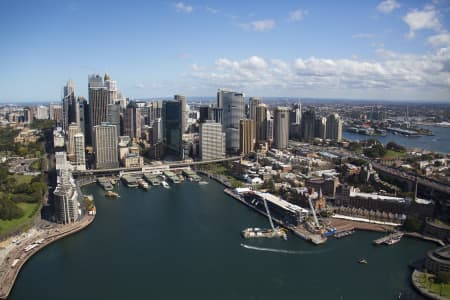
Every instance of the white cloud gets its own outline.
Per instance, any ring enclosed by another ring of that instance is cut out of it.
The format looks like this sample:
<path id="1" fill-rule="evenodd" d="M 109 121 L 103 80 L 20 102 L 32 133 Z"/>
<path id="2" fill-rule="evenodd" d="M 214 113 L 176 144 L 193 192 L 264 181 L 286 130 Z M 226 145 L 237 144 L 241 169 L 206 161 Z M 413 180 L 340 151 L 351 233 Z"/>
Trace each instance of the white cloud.
<path id="1" fill-rule="evenodd" d="M 450 47 L 450 34 L 446 32 L 445 33 L 441 33 L 436 35 L 430 36 L 428 39 L 428 43 L 435 47 L 445 46 Z"/>
<path id="2" fill-rule="evenodd" d="M 423 10 L 419 10 L 415 9 L 408 12 L 408 14 L 403 17 L 403 21 L 409 26 L 409 32 L 407 36 L 409 38 L 414 38 L 416 31 L 425 29 L 429 29 L 437 31 L 441 30 L 441 24 L 439 18 L 439 14 L 437 10 L 432 6 L 426 6 Z"/>
<path id="3" fill-rule="evenodd" d="M 297 10 L 292 11 L 289 13 L 289 17 L 288 20 L 291 21 L 299 21 L 303 20 L 303 19 L 308 13 L 308 11 L 306 10 L 297 9 Z"/>
<path id="4" fill-rule="evenodd" d="M 137 88 L 141 89 L 145 87 L 146 86 L 142 83 L 137 83 L 136 85 L 135 83 L 135 88 Z"/>
<path id="5" fill-rule="evenodd" d="M 382 13 L 387 14 L 400 7 L 401 5 L 395 0 L 385 0 L 378 4 L 377 9 L 379 11 Z"/>
<path id="6" fill-rule="evenodd" d="M 219 11 L 220 10 L 209 7 L 206 7 L 206 11 L 213 14 L 217 14 Z"/>
<path id="7" fill-rule="evenodd" d="M 179 2 L 175 4 L 175 7 L 177 12 L 190 13 L 193 11 L 193 7 L 185 4 L 183 2 Z"/>
<path id="8" fill-rule="evenodd" d="M 268 59 L 255 56 L 239 61 L 223 58 L 217 59 L 213 66 L 196 67 L 190 75 L 203 84 L 211 87 L 226 86 L 248 92 L 256 91 L 260 93 L 270 90 L 272 94 L 277 94 L 289 96 L 295 91 L 313 90 L 323 93 L 329 92 L 331 96 L 359 94 L 366 98 L 378 94 L 382 97 L 397 95 L 401 98 L 408 99 L 413 95 L 417 97 L 421 95 L 430 99 L 450 95 L 450 48 L 442 48 L 431 54 L 419 55 L 397 53 L 383 49 L 378 49 L 379 58 L 375 60 L 365 60 L 354 58 L 331 59 L 311 57 L 307 58 L 298 58 L 293 61 L 288 61 L 277 59 Z"/>
<path id="9" fill-rule="evenodd" d="M 247 23 L 240 24 L 241 28 L 245 29 L 246 30 L 251 30 L 261 32 L 267 31 L 274 28 L 275 26 L 275 21 L 270 19 L 266 19 L 264 20 L 260 20 Z"/>
<path id="10" fill-rule="evenodd" d="M 356 34 L 353 34 L 352 37 L 354 39 L 369 39 L 373 37 L 375 35 L 368 33 L 360 33 Z"/>

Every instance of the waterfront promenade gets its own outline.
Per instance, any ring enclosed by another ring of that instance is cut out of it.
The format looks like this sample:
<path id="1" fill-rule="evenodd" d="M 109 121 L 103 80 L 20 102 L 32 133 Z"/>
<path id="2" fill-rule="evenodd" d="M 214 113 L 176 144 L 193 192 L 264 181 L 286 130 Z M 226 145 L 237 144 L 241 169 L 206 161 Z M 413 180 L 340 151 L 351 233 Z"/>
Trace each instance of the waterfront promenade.
<path id="1" fill-rule="evenodd" d="M 2 262 L 0 262 L 0 299 L 7 299 L 14 285 L 14 283 L 23 265 L 36 253 L 48 245 L 67 236 L 75 233 L 83 229 L 93 222 L 96 216 L 85 215 L 81 220 L 75 223 L 64 225 L 59 225 L 48 230 L 45 230 L 37 235 L 33 235 L 20 241 L 20 243 L 13 246 L 5 256 Z M 28 246 L 34 244 L 38 245 L 28 251 L 23 250 Z M 39 244 L 38 241 L 42 241 Z"/>

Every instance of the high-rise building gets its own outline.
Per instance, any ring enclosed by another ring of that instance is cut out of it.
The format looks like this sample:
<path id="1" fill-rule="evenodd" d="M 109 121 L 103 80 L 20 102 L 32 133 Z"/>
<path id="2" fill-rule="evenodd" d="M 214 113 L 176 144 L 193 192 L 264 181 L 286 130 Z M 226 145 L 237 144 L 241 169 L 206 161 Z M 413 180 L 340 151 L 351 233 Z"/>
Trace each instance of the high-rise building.
<path id="1" fill-rule="evenodd" d="M 152 144 L 156 144 L 160 142 L 161 142 L 163 133 L 162 132 L 162 125 L 161 118 L 157 118 L 157 119 L 153 121 L 152 130 Z"/>
<path id="2" fill-rule="evenodd" d="M 75 170 L 81 171 L 86 170 L 85 153 L 85 138 L 83 134 L 82 133 L 78 133 L 73 136 L 74 152 L 74 159 L 73 163 Z"/>
<path id="3" fill-rule="evenodd" d="M 96 126 L 101 124 L 102 122 L 106 122 L 108 102 L 108 97 L 106 89 L 104 85 L 103 79 L 100 75 L 96 74 L 97 75 L 90 75 L 88 81 L 89 100 L 90 112 L 90 120 L 92 130 Z"/>
<path id="4" fill-rule="evenodd" d="M 96 164 L 96 168 L 99 169 L 116 168 L 119 166 L 118 157 L 118 149 L 117 126 L 109 124 L 105 122 L 100 125 L 93 126 L 93 137 L 94 151 Z"/>
<path id="5" fill-rule="evenodd" d="M 210 120 L 208 120 L 200 124 L 200 134 L 199 146 L 200 156 L 202 160 L 219 159 L 225 157 L 225 134 L 222 130 L 222 124 L 214 122 Z"/>
<path id="6" fill-rule="evenodd" d="M 72 117 L 71 115 L 72 105 L 74 105 L 75 99 L 75 86 L 72 80 L 68 80 L 66 86 L 64 86 L 63 90 L 64 92 L 62 102 L 63 115 L 62 116 L 62 125 L 63 129 L 67 134 L 68 127 L 71 122 Z"/>
<path id="7" fill-rule="evenodd" d="M 77 122 L 79 125 L 82 133 L 85 134 L 86 130 L 86 120 L 85 116 L 86 114 L 85 109 L 86 111 L 86 107 L 85 103 L 87 103 L 86 99 L 83 97 L 79 97 L 77 98 L 78 112 L 78 119 L 77 117 L 78 122 Z"/>
<path id="8" fill-rule="evenodd" d="M 302 115 L 301 108 L 301 103 L 298 103 L 294 105 L 289 114 L 289 119 L 290 131 L 289 129 L 290 134 L 290 138 L 300 138 L 301 136 L 301 130 L 300 132 L 301 124 L 301 119 Z"/>
<path id="9" fill-rule="evenodd" d="M 182 118 L 182 101 L 163 101 L 162 108 L 162 114 L 163 136 L 163 143 L 168 153 L 172 154 L 179 159 L 184 159 L 184 154 L 182 142 L 183 129 Z"/>
<path id="10" fill-rule="evenodd" d="M 326 137 L 326 123 L 327 119 L 324 117 L 317 117 L 315 121 L 315 125 L 314 130 L 315 128 L 315 134 L 314 136 L 321 139 L 325 139 Z"/>
<path id="11" fill-rule="evenodd" d="M 306 141 L 311 140 L 314 138 L 315 134 L 315 111 L 311 109 L 310 110 L 304 111 L 302 115 L 301 122 L 301 138 Z"/>
<path id="12" fill-rule="evenodd" d="M 244 94 L 236 92 L 224 90 L 219 90 L 219 94 L 218 98 L 221 102 L 223 110 L 223 129 L 226 135 L 226 149 L 227 153 L 236 154 L 240 152 L 239 145 L 240 141 L 239 134 L 240 120 L 244 118 Z"/>
<path id="13" fill-rule="evenodd" d="M 199 122 L 202 123 L 203 123 L 208 120 L 213 120 L 213 109 L 210 105 L 199 106 Z"/>
<path id="14" fill-rule="evenodd" d="M 181 103 L 182 115 L 182 126 L 183 134 L 187 129 L 187 117 L 188 119 L 187 110 L 187 106 L 186 97 L 182 95 L 174 95 L 174 99 L 175 101 L 179 101 Z"/>
<path id="15" fill-rule="evenodd" d="M 289 109 L 286 107 L 277 107 L 274 112 L 274 127 L 273 142 L 272 147 L 281 150 L 287 149 L 288 144 L 289 132 Z"/>
<path id="16" fill-rule="evenodd" d="M 55 152 L 56 163 L 57 181 L 57 186 L 53 192 L 54 198 L 56 218 L 59 223 L 68 224 L 77 221 L 79 217 L 78 205 L 80 196 L 76 188 L 75 183 L 72 177 L 69 165 L 66 159 L 66 152 Z"/>
<path id="17" fill-rule="evenodd" d="M 109 124 L 114 125 L 117 127 L 117 132 L 118 136 L 119 136 L 121 132 L 120 115 L 120 105 L 117 103 L 112 103 L 114 104 L 109 104 L 107 110 L 107 121 Z"/>
<path id="18" fill-rule="evenodd" d="M 343 123 L 340 117 L 337 113 L 333 113 L 328 116 L 326 122 L 326 138 L 329 139 L 339 142 L 342 140 L 342 123 Z"/>
<path id="19" fill-rule="evenodd" d="M 81 133 L 81 131 L 79 125 L 75 123 L 71 123 L 68 127 L 67 136 L 67 154 L 69 158 L 69 160 L 73 160 L 74 155 L 75 153 L 75 149 L 74 136 L 79 133 Z"/>
<path id="20" fill-rule="evenodd" d="M 240 151 L 241 155 L 245 155 L 249 153 L 254 152 L 255 138 L 255 131 L 254 129 L 255 125 L 255 121 L 251 119 L 243 119 L 241 120 L 240 121 Z"/>
<path id="21" fill-rule="evenodd" d="M 257 106 L 261 104 L 261 99 L 256 97 L 250 97 L 249 100 L 249 118 L 255 121 L 256 123 L 257 107 Z"/>
<path id="22" fill-rule="evenodd" d="M 263 104 L 260 104 L 256 106 L 255 111 L 255 127 L 256 143 L 258 144 L 262 144 L 266 142 L 267 142 L 267 113 L 268 115 L 267 105 Z"/>
<path id="23" fill-rule="evenodd" d="M 48 106 L 41 105 L 36 108 L 35 120 L 36 119 L 40 120 L 49 119 L 49 110 Z"/>
<path id="24" fill-rule="evenodd" d="M 271 116 L 270 111 L 267 111 L 267 122 L 266 120 L 267 126 L 267 140 L 269 143 L 270 144 L 272 143 L 274 135 L 274 120 Z"/>

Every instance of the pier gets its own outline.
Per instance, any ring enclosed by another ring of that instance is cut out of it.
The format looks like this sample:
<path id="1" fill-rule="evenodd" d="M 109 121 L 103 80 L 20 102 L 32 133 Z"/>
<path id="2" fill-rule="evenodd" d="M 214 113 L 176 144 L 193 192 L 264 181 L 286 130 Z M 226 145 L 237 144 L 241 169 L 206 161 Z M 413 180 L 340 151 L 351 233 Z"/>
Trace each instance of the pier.
<path id="1" fill-rule="evenodd" d="M 316 234 L 310 232 L 305 228 L 301 224 L 297 226 L 287 225 L 282 221 L 272 217 L 272 221 L 285 228 L 291 231 L 295 235 L 300 237 L 317 245 L 325 243 L 327 239 L 320 235 Z M 238 195 L 228 188 L 224 190 L 225 195 L 226 194 L 237 200 L 250 208 L 267 217 L 268 217 L 267 213 L 251 205 L 244 200 Z"/>
<path id="2" fill-rule="evenodd" d="M 373 241 L 374 244 L 379 245 L 387 242 L 394 239 L 400 238 L 404 235 L 403 234 L 402 232 L 395 232 L 380 238 Z"/>

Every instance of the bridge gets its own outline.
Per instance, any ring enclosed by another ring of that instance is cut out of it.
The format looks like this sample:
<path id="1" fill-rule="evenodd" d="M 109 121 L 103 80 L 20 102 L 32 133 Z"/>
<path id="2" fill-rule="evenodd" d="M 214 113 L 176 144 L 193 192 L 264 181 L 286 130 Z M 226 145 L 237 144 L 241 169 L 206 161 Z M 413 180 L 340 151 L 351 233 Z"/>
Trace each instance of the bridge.
<path id="1" fill-rule="evenodd" d="M 434 180 L 426 177 L 413 174 L 393 168 L 386 166 L 376 162 L 372 161 L 371 163 L 373 167 L 376 171 L 382 172 L 394 177 L 398 177 L 400 179 L 409 181 L 413 183 L 417 180 L 417 184 L 421 185 L 446 194 L 450 196 L 450 185 L 440 182 Z"/>
<path id="2" fill-rule="evenodd" d="M 171 162 L 166 164 L 144 165 L 143 167 L 125 168 L 126 167 L 103 169 L 99 169 L 80 171 L 73 171 L 72 174 L 75 178 L 86 176 L 98 175 L 113 174 L 117 174 L 125 172 L 143 172 L 144 170 L 159 169 L 164 169 L 179 168 L 191 166 L 207 164 L 216 163 L 239 160 L 242 156 L 234 156 L 225 158 L 208 160 L 187 162 L 183 161 L 179 161 Z"/>

